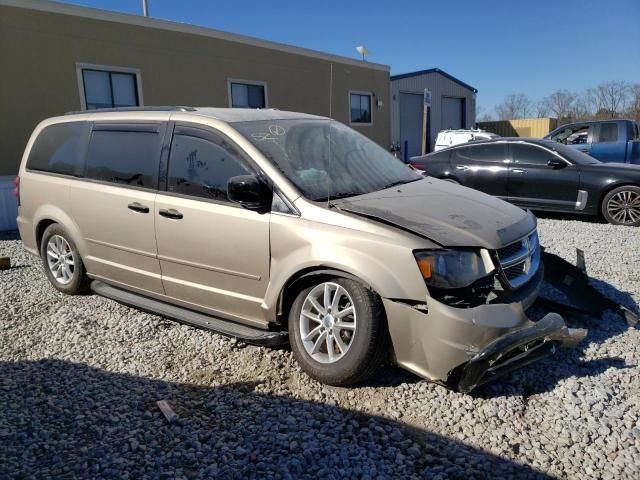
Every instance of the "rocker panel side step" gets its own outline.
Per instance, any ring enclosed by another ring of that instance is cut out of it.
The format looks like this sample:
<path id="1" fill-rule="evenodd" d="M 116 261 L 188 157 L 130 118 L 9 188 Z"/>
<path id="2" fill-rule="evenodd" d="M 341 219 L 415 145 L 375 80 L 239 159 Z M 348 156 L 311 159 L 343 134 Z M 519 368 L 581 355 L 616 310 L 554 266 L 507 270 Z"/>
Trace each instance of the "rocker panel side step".
<path id="1" fill-rule="evenodd" d="M 240 339 L 246 343 L 264 346 L 276 346 L 288 343 L 288 334 L 284 331 L 270 331 L 260 329 L 215 317 L 157 300 L 112 286 L 95 279 L 91 284 L 91 290 L 95 293 L 129 306 L 199 328 L 210 330 L 223 335 Z"/>

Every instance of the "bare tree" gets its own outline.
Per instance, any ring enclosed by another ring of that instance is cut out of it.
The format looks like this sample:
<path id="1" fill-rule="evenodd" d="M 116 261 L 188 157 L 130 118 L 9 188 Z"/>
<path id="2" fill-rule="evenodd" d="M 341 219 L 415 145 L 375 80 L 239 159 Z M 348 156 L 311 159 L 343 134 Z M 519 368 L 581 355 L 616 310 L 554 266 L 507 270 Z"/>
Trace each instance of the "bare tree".
<path id="1" fill-rule="evenodd" d="M 615 117 L 620 113 L 624 111 L 630 99 L 631 93 L 631 87 L 628 82 L 620 81 L 610 81 L 599 84 L 591 91 L 597 103 L 597 116 L 611 118 Z"/>
<path id="2" fill-rule="evenodd" d="M 594 118 L 595 109 L 595 101 L 591 89 L 590 89 L 577 96 L 577 97 L 573 103 L 569 115 L 572 121 L 586 121 Z"/>
<path id="3" fill-rule="evenodd" d="M 486 113 L 482 113 L 480 116 L 476 117 L 476 122 L 488 122 L 495 121 L 495 117 L 489 113 L 488 112 Z"/>
<path id="4" fill-rule="evenodd" d="M 634 119 L 640 123 L 640 83 L 633 85 L 630 89 L 630 101 L 628 110 L 627 114 L 630 118 Z"/>
<path id="5" fill-rule="evenodd" d="M 548 98 L 543 98 L 543 99 L 539 101 L 535 104 L 535 108 L 536 116 L 539 118 L 549 117 L 551 114 L 551 109 L 549 103 Z"/>
<path id="6" fill-rule="evenodd" d="M 562 122 L 571 120 L 573 105 L 577 96 L 573 93 L 567 90 L 559 90 L 546 97 L 545 99 L 549 109 L 553 116 Z"/>
<path id="7" fill-rule="evenodd" d="M 476 108 L 476 122 L 484 122 L 493 121 L 494 119 L 490 112 L 486 110 L 485 106 L 477 105 Z"/>
<path id="8" fill-rule="evenodd" d="M 532 103 L 528 96 L 524 94 L 512 94 L 507 96 L 503 102 L 495 106 L 495 110 L 499 120 L 519 119 L 528 117 L 531 110 Z"/>

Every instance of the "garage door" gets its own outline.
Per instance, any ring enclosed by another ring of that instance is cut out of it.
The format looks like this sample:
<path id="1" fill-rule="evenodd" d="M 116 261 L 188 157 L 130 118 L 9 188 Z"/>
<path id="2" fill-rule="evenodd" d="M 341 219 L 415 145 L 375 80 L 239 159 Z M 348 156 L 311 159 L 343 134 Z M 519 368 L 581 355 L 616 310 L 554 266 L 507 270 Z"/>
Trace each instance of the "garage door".
<path id="1" fill-rule="evenodd" d="M 466 128 L 463 124 L 463 109 L 464 103 L 462 98 L 444 97 L 442 99 L 442 106 L 441 129 L 457 129 Z"/>
<path id="2" fill-rule="evenodd" d="M 400 127 L 401 147 L 403 151 L 403 155 L 407 159 L 421 154 L 422 140 L 423 96 L 420 94 L 400 93 Z"/>

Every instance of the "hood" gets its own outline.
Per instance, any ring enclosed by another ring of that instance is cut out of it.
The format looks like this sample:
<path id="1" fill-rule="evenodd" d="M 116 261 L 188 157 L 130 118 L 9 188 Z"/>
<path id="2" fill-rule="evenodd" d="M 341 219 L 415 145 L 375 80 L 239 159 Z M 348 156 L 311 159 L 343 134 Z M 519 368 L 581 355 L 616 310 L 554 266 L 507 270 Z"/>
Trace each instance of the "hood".
<path id="1" fill-rule="evenodd" d="M 422 180 L 376 192 L 334 201 L 334 205 L 341 210 L 357 214 L 410 231 L 446 247 L 479 247 L 491 249 L 497 249 L 522 237 L 536 228 L 537 220 L 532 214 L 499 199 L 477 191 L 448 182 L 431 178 L 426 178 Z"/>

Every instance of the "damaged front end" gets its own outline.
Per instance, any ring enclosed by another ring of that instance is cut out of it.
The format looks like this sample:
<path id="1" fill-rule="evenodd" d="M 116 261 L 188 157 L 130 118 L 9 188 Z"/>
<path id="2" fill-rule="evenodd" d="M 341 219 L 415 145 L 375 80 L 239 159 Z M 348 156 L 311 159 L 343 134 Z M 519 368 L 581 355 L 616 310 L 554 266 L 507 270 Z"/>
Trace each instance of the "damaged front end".
<path id="1" fill-rule="evenodd" d="M 396 360 L 399 365 L 425 378 L 442 383 L 458 391 L 467 392 L 515 369 L 554 354 L 559 347 L 573 348 L 587 336 L 587 330 L 567 328 L 562 315 L 588 315 L 601 317 L 605 309 L 617 311 L 631 326 L 637 323 L 637 315 L 607 298 L 590 285 L 581 252 L 578 253 L 578 266 L 574 266 L 557 256 L 546 252 L 538 244 L 536 232 L 497 251 L 489 252 L 497 268 L 492 273 L 462 288 L 447 288 L 429 287 L 430 295 L 424 304 L 383 299 L 390 320 L 389 325 Z M 564 293 L 571 305 L 560 303 L 538 295 L 543 279 Z M 534 303 L 550 312 L 537 322 L 529 319 L 524 311 Z"/>
<path id="2" fill-rule="evenodd" d="M 587 330 L 567 328 L 562 317 L 556 313 L 549 313 L 537 323 L 528 318 L 524 309 L 534 301 L 538 293 L 538 285 L 528 286 L 529 296 L 515 303 L 491 303 L 469 308 L 452 307 L 432 298 L 427 298 L 424 304 L 414 304 L 386 299 L 382 299 L 389 319 L 389 326 L 396 363 L 406 369 L 422 377 L 445 385 L 456 390 L 467 392 L 480 385 L 520 367 L 554 353 L 558 347 L 574 347 L 587 335 Z"/>

